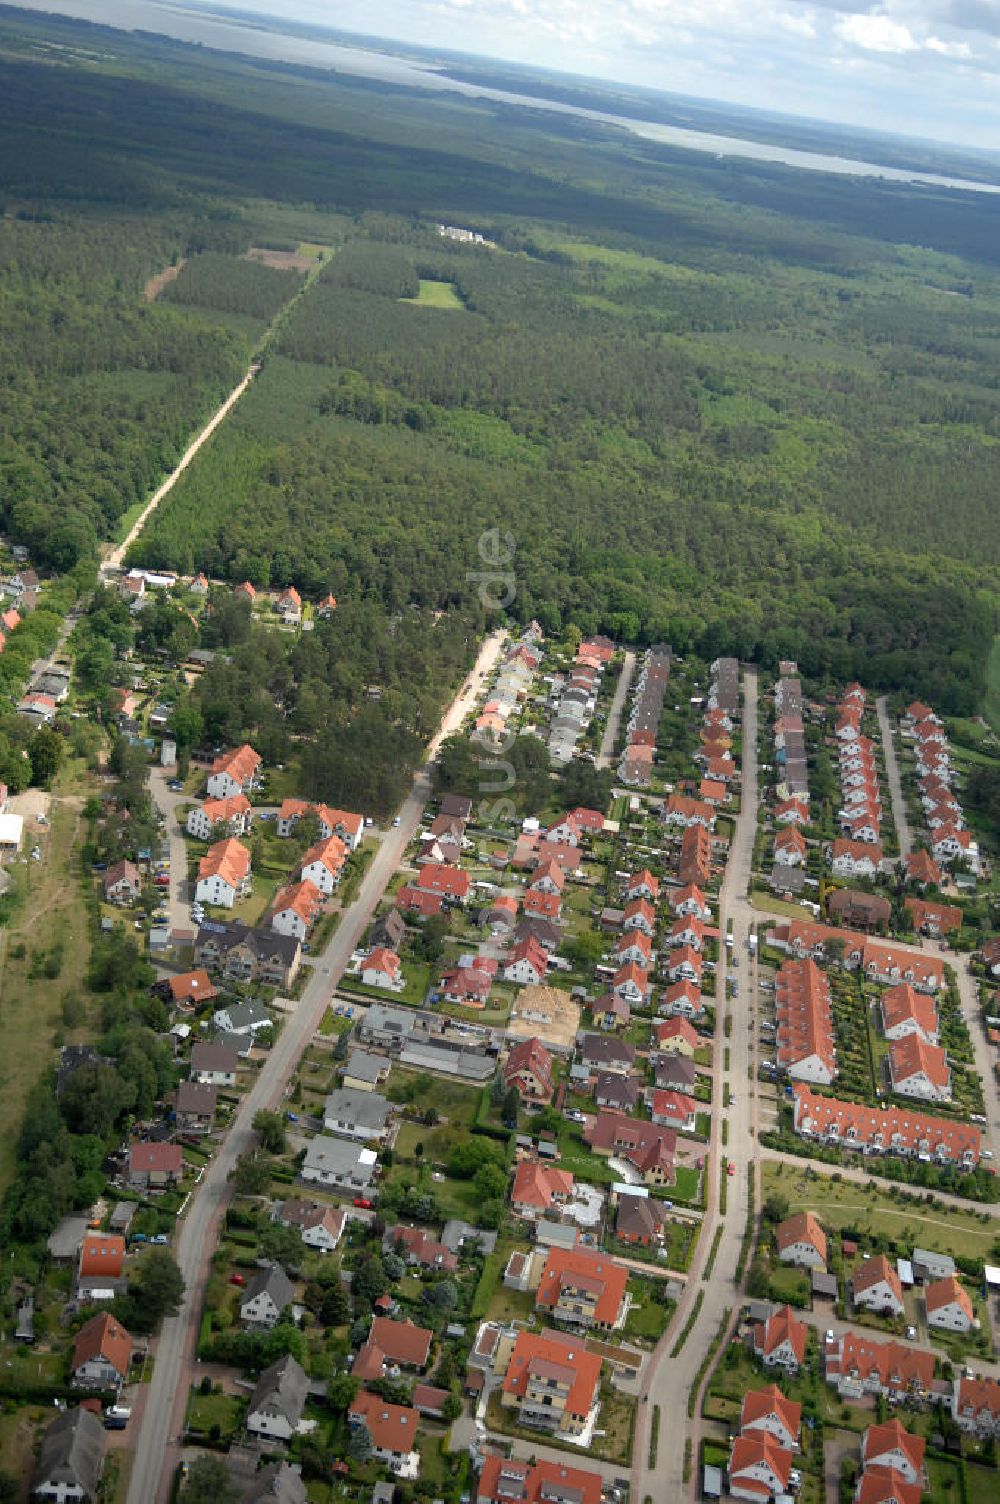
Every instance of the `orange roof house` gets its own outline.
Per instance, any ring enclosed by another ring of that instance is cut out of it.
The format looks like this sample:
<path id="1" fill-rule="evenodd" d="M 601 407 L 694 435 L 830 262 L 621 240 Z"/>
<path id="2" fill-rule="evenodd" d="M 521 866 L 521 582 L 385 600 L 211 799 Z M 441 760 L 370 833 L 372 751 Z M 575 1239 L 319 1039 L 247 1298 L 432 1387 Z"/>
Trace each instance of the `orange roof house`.
<path id="1" fill-rule="evenodd" d="M 517 1336 L 502 1385 L 502 1393 L 509 1403 L 523 1401 L 528 1397 L 533 1384 L 553 1382 L 565 1396 L 564 1413 L 581 1426 L 592 1410 L 598 1395 L 602 1360 L 599 1355 L 589 1352 L 580 1338 L 552 1331 L 537 1333 L 522 1331 Z"/>
<path id="2" fill-rule="evenodd" d="M 744 1396 L 740 1416 L 740 1434 L 763 1432 L 771 1436 L 782 1446 L 789 1450 L 797 1448 L 801 1424 L 802 1404 L 787 1399 L 777 1385 L 772 1384 L 761 1389 L 747 1391 Z"/>
<path id="3" fill-rule="evenodd" d="M 609 1330 L 616 1326 L 624 1313 L 628 1271 L 606 1255 L 579 1248 L 571 1249 L 551 1247 L 542 1271 L 536 1297 L 536 1308 L 560 1321 L 577 1323 L 587 1327 L 594 1325 Z"/>
<path id="4" fill-rule="evenodd" d="M 132 1348 L 132 1339 L 127 1330 L 108 1312 L 103 1312 L 87 1321 L 77 1334 L 70 1366 L 70 1370 L 75 1382 L 86 1383 L 91 1382 L 98 1388 L 104 1387 L 104 1380 L 121 1383 L 127 1378 Z"/>
<path id="5" fill-rule="evenodd" d="M 123 1269 L 126 1249 L 124 1238 L 118 1235 L 89 1231 L 84 1235 L 80 1252 L 79 1274 L 81 1279 L 107 1277 L 115 1279 L 120 1277 Z"/>
<path id="6" fill-rule="evenodd" d="M 522 1215 L 535 1215 L 547 1211 L 554 1202 L 566 1200 L 572 1192 L 574 1181 L 572 1173 L 533 1161 L 523 1160 L 516 1167 L 511 1194 L 511 1205 L 515 1211 Z"/>
<path id="7" fill-rule="evenodd" d="M 825 1268 L 827 1259 L 827 1241 L 825 1233 L 817 1218 L 808 1210 L 786 1218 L 776 1229 L 776 1239 L 779 1256 L 782 1262 L 796 1263 L 812 1267 Z"/>

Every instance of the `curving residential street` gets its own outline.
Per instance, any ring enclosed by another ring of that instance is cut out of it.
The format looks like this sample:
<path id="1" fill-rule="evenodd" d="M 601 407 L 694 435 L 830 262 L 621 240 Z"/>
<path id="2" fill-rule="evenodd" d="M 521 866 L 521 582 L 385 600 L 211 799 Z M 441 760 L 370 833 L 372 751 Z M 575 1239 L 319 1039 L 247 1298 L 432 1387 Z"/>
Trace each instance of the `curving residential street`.
<path id="1" fill-rule="evenodd" d="M 260 1108 L 278 1108 L 299 1058 L 319 1024 L 334 989 L 416 829 L 431 792 L 430 772 L 426 764 L 415 777 L 413 788 L 399 812 L 401 824 L 385 832 L 356 899 L 344 912 L 327 948 L 317 958 L 297 1009 L 286 1016 L 281 1032 L 237 1114 L 229 1132 L 190 1199 L 187 1213 L 180 1225 L 174 1251 L 186 1283 L 179 1314 L 165 1321 L 156 1345 L 153 1373 L 145 1398 L 128 1493 L 128 1504 L 149 1504 L 170 1498 L 171 1481 L 180 1456 L 177 1444 L 197 1360 L 197 1344 L 204 1289 L 221 1215 L 229 1198 L 228 1178 L 239 1156 L 254 1146 L 253 1117 Z M 473 704 L 480 685 L 499 657 L 505 634 L 499 631 L 484 641 L 475 666 L 445 714 L 428 751 L 431 758 L 442 738 L 458 728 Z"/>

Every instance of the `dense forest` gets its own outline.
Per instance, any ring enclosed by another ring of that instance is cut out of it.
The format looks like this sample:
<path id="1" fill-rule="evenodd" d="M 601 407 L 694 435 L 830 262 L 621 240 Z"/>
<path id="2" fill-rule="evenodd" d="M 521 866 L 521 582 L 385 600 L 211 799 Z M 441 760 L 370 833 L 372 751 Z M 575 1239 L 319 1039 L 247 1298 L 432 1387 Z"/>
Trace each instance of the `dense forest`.
<path id="1" fill-rule="evenodd" d="M 325 594 L 370 613 L 371 642 L 404 643 L 409 669 L 392 668 L 407 713 L 364 712 L 415 735 L 481 619 L 475 580 L 481 532 L 498 526 L 516 539 L 514 615 L 712 653 L 725 649 L 768 663 L 793 654 L 807 672 L 920 693 L 954 714 L 978 710 L 996 610 L 1000 542 L 994 502 L 1000 477 L 1000 207 L 990 196 L 831 177 L 671 151 L 586 122 L 207 53 L 172 42 L 0 11 L 0 424 L 9 439 L 0 468 L 0 524 L 58 570 L 89 554 L 163 472 L 200 416 L 258 348 L 264 370 L 133 550 L 133 560 Z M 380 667 L 367 653 L 349 685 L 336 650 L 307 680 L 328 679 L 329 721 L 343 739 Z M 298 250 L 305 241 L 333 251 L 314 280 L 243 259 L 251 244 Z M 437 236 L 437 218 L 476 224 L 498 249 L 464 248 Z M 457 618 L 450 649 L 437 655 L 421 629 L 442 610 Z M 148 277 L 181 266 L 152 302 L 142 295 Z M 60 38 L 61 68 L 40 59 L 41 36 Z"/>

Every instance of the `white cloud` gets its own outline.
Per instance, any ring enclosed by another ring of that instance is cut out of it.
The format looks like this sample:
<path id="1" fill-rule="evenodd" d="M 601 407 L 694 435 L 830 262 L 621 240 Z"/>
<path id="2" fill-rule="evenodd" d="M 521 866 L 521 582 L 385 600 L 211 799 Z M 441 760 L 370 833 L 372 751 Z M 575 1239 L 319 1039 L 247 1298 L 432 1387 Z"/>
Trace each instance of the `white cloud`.
<path id="1" fill-rule="evenodd" d="M 903 54 L 919 50 L 920 46 L 907 26 L 883 14 L 872 15 L 855 13 L 838 17 L 834 29 L 843 40 L 866 51 L 891 54 Z"/>
<path id="2" fill-rule="evenodd" d="M 967 42 L 948 41 L 932 36 L 923 44 L 928 51 L 945 57 L 963 60 L 970 59 L 974 56 L 971 46 Z"/>

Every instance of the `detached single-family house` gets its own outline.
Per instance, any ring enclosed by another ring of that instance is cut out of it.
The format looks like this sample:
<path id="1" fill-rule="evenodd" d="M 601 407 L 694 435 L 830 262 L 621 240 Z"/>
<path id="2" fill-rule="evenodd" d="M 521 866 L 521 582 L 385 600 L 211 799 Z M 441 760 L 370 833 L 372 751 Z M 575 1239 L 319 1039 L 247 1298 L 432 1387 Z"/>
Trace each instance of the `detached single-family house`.
<path id="1" fill-rule="evenodd" d="M 924 1466 L 925 1440 L 906 1430 L 897 1418 L 882 1423 L 868 1426 L 862 1436 L 862 1463 L 866 1470 L 872 1467 L 890 1468 L 897 1472 L 908 1483 L 922 1485 L 925 1481 Z"/>
<path id="2" fill-rule="evenodd" d="M 178 1144 L 162 1142 L 140 1142 L 130 1145 L 128 1156 L 128 1180 L 131 1187 L 142 1190 L 153 1191 L 168 1189 L 178 1184 L 183 1176 L 183 1160 L 181 1148 Z"/>
<path id="3" fill-rule="evenodd" d="M 392 1471 L 413 1473 L 416 1455 L 416 1440 L 419 1421 L 419 1412 L 411 1407 L 392 1404 L 366 1390 L 362 1390 L 352 1402 L 348 1412 L 348 1425 L 366 1427 L 371 1439 L 374 1456 Z"/>
<path id="4" fill-rule="evenodd" d="M 353 1193 L 365 1193 L 372 1183 L 377 1163 L 377 1153 L 355 1141 L 322 1135 L 309 1140 L 299 1174 L 303 1181 Z"/>
<path id="5" fill-rule="evenodd" d="M 302 604 L 301 597 L 295 587 L 290 586 L 279 594 L 275 603 L 277 613 L 285 624 L 300 624 L 302 617 Z"/>
<path id="6" fill-rule="evenodd" d="M 263 1371 L 251 1398 L 246 1419 L 246 1429 L 254 1436 L 273 1441 L 288 1441 L 295 1433 L 302 1418 L 308 1389 L 308 1380 L 304 1370 L 293 1356 L 285 1355 Z"/>
<path id="7" fill-rule="evenodd" d="M 545 1105 L 551 1100 L 553 1089 L 553 1062 L 551 1053 L 539 1038 L 529 1038 L 513 1045 L 503 1068 L 503 1079 L 507 1087 L 515 1086 L 524 1102 L 530 1104 Z"/>
<path id="8" fill-rule="evenodd" d="M 323 1112 L 323 1125 L 326 1132 L 366 1142 L 379 1141 L 387 1135 L 392 1107 L 385 1097 L 375 1091 L 358 1091 L 341 1087 L 329 1094 L 326 1099 Z"/>
<path id="9" fill-rule="evenodd" d="M 851 1279 L 852 1304 L 856 1308 L 860 1306 L 876 1314 L 899 1317 L 904 1313 L 903 1291 L 897 1272 L 885 1255 L 875 1255 L 856 1266 Z"/>
<path id="10" fill-rule="evenodd" d="M 787 1496 L 793 1463 L 793 1454 L 768 1435 L 752 1434 L 736 1436 L 733 1440 L 729 1464 L 729 1492 L 733 1497 L 752 1500 L 759 1504 L 770 1499 Z"/>
<path id="11" fill-rule="evenodd" d="M 320 914 L 323 904 L 322 893 L 311 880 L 305 880 L 284 886 L 275 896 L 270 913 L 270 925 L 277 934 L 293 937 L 301 943 L 305 940 Z"/>
<path id="12" fill-rule="evenodd" d="M 375 947 L 363 961 L 361 971 L 361 981 L 366 985 L 397 991 L 404 985 L 404 981 L 400 958 L 396 953 L 384 947 Z"/>
<path id="13" fill-rule="evenodd" d="M 127 860 L 122 860 L 109 867 L 103 876 L 102 884 L 105 901 L 118 905 L 129 905 L 140 897 L 142 886 L 142 879 L 138 869 L 133 863 Z"/>
<path id="14" fill-rule="evenodd" d="M 766 1366 L 782 1368 L 796 1374 L 804 1361 L 808 1330 L 806 1324 L 797 1318 L 789 1306 L 785 1305 L 774 1312 L 764 1321 L 755 1324 L 752 1330 L 751 1343 L 753 1350 Z"/>
<path id="15" fill-rule="evenodd" d="M 189 1065 L 189 1078 L 193 1081 L 214 1086 L 234 1087 L 238 1081 L 239 1053 L 233 1045 L 222 1042 L 198 1041 L 192 1047 Z"/>
<path id="16" fill-rule="evenodd" d="M 293 1302 L 293 1285 L 281 1265 L 276 1263 L 265 1269 L 258 1270 L 243 1292 L 240 1304 L 240 1319 L 245 1327 L 271 1330 L 277 1323 L 283 1311 Z"/>
<path id="17" fill-rule="evenodd" d="M 338 1245 L 346 1222 L 346 1214 L 344 1210 L 319 1203 L 290 1199 L 282 1203 L 277 1212 L 271 1216 L 283 1226 L 297 1228 L 304 1245 L 314 1251 L 325 1253 L 334 1251 Z"/>
<path id="18" fill-rule="evenodd" d="M 782 1447 L 790 1451 L 798 1449 L 801 1424 L 802 1405 L 797 1402 L 787 1399 L 777 1385 L 772 1384 L 760 1389 L 747 1391 L 744 1395 L 740 1415 L 740 1435 L 762 1435 L 770 1437 Z"/>
<path id="19" fill-rule="evenodd" d="M 217 1096 L 217 1088 L 213 1085 L 188 1080 L 177 1086 L 175 1109 L 178 1132 L 199 1135 L 210 1132 L 214 1124 Z"/>
<path id="20" fill-rule="evenodd" d="M 781 1262 L 804 1268 L 825 1269 L 827 1260 L 827 1241 L 825 1233 L 819 1222 L 811 1212 L 806 1211 L 792 1215 L 779 1224 L 776 1230 L 778 1257 Z"/>
<path id="21" fill-rule="evenodd" d="M 50 1501 L 54 1504 L 68 1504 L 72 1501 L 93 1501 L 97 1499 L 104 1454 L 104 1432 L 101 1421 L 91 1410 L 76 1406 L 57 1415 L 46 1430 L 32 1478 L 31 1493 L 33 1498 Z"/>
<path id="22" fill-rule="evenodd" d="M 102 1312 L 85 1323 L 77 1333 L 70 1365 L 71 1381 L 74 1386 L 99 1390 L 119 1389 L 128 1376 L 133 1341 L 127 1330 L 108 1312 Z"/>
<path id="23" fill-rule="evenodd" d="M 953 1275 L 926 1284 L 924 1288 L 927 1327 L 962 1333 L 968 1333 L 976 1323 L 975 1311 L 968 1293 Z"/>

